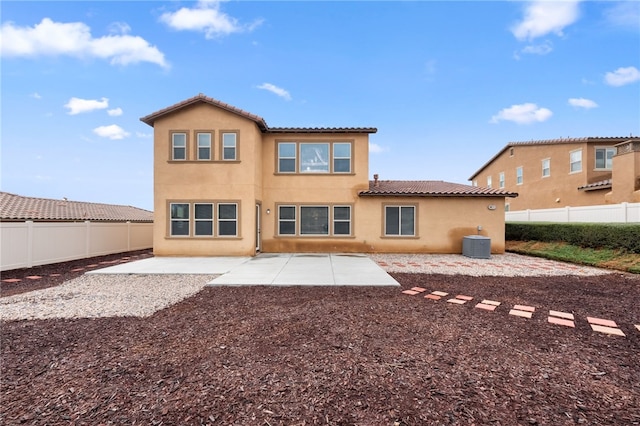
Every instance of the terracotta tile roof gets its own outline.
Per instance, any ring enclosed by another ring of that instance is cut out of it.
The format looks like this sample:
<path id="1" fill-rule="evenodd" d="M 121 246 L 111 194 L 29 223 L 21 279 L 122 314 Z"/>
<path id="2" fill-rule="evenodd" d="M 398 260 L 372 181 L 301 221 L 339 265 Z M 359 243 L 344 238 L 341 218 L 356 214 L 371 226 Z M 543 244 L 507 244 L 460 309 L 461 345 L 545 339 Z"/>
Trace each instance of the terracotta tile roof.
<path id="1" fill-rule="evenodd" d="M 241 116 L 253 121 L 257 124 L 261 131 L 267 131 L 268 127 L 264 119 L 258 116 L 210 97 L 208 97 L 201 93 L 193 97 L 180 102 L 155 112 L 144 117 L 140 118 L 141 121 L 153 127 L 155 120 L 165 115 L 176 111 L 188 106 L 201 102 L 207 103 Z"/>
<path id="2" fill-rule="evenodd" d="M 67 221 L 83 221 L 87 220 L 98 221 L 114 221 L 153 222 L 153 212 L 138 208 L 129 206 L 82 202 L 40 198 L 26 197 L 0 191 L 0 220 Z"/>
<path id="3" fill-rule="evenodd" d="M 302 127 L 279 127 L 269 128 L 264 119 L 261 117 L 202 94 L 198 95 L 157 111 L 139 119 L 153 128 L 155 120 L 163 116 L 200 102 L 206 103 L 220 108 L 254 121 L 259 128 L 264 133 L 376 133 L 378 129 L 366 127 L 340 128 Z"/>
<path id="4" fill-rule="evenodd" d="M 377 132 L 377 128 L 361 127 L 351 127 L 347 128 L 343 127 L 336 128 L 300 127 L 301 128 L 293 127 L 274 127 L 267 130 L 268 133 L 365 133 L 369 134 Z"/>
<path id="5" fill-rule="evenodd" d="M 502 190 L 483 187 L 478 187 L 462 184 L 439 181 L 417 181 L 375 180 L 369 182 L 369 190 L 360 192 L 359 196 L 449 196 L 482 197 L 498 196 L 507 197 L 517 197 L 518 194 Z"/>
<path id="6" fill-rule="evenodd" d="M 612 186 L 612 179 L 608 179 L 604 180 L 585 185 L 581 186 L 576 189 L 580 190 L 583 190 L 587 191 L 594 190 L 611 188 Z"/>
<path id="7" fill-rule="evenodd" d="M 473 174 L 468 180 L 472 180 L 504 152 L 511 147 L 524 146 L 555 145 L 565 144 L 600 143 L 605 143 L 613 145 L 630 141 L 639 140 L 638 137 L 631 136 L 627 137 L 590 137 L 568 138 L 563 138 L 544 140 L 536 140 L 516 142 L 510 142 L 506 145 L 488 161 Z"/>

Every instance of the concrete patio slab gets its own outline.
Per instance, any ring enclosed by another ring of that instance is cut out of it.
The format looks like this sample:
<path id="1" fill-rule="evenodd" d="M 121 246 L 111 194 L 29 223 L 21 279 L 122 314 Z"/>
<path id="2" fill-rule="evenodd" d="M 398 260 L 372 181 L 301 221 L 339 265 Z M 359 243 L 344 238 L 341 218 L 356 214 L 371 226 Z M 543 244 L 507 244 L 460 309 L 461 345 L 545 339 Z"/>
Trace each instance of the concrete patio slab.
<path id="1" fill-rule="evenodd" d="M 154 257 L 94 270 L 86 272 L 86 274 L 196 274 L 215 275 L 224 274 L 228 272 L 233 268 L 252 258 L 246 257 Z"/>

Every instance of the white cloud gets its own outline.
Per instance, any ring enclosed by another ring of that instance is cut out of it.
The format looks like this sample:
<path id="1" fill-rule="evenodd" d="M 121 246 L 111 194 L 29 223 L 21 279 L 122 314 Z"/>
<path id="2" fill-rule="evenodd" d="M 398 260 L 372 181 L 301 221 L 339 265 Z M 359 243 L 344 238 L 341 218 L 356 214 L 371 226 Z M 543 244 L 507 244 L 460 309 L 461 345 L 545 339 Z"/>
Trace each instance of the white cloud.
<path id="1" fill-rule="evenodd" d="M 136 132 L 136 136 L 139 138 L 152 138 L 153 136 L 154 135 L 150 133 Z"/>
<path id="2" fill-rule="evenodd" d="M 119 140 L 129 136 L 130 134 L 123 129 L 119 126 L 114 124 L 115 125 L 104 126 L 100 126 L 94 129 L 93 128 L 93 132 L 99 136 L 107 138 L 114 140 Z"/>
<path id="3" fill-rule="evenodd" d="M 522 21 L 513 26 L 511 30 L 514 36 L 519 40 L 531 40 L 552 33 L 561 35 L 564 28 L 573 23 L 579 18 L 579 0 L 550 1 L 544 0 L 536 0 L 528 3 L 525 9 L 525 15 Z"/>
<path id="4" fill-rule="evenodd" d="M 520 124 L 530 124 L 536 122 L 543 122 L 547 120 L 552 116 L 552 112 L 548 109 L 539 107 L 534 103 L 525 103 L 518 105 L 512 105 L 511 107 L 503 109 L 491 118 L 490 123 L 497 123 L 500 121 L 511 121 Z"/>
<path id="5" fill-rule="evenodd" d="M 387 150 L 383 147 L 375 143 L 371 142 L 369 142 L 369 152 L 372 153 L 381 153 L 385 151 Z"/>
<path id="6" fill-rule="evenodd" d="M 39 93 L 35 92 L 29 95 L 29 96 L 35 99 L 42 99 L 42 97 Z"/>
<path id="7" fill-rule="evenodd" d="M 607 72 L 605 76 L 605 80 L 606 84 L 617 87 L 632 83 L 640 80 L 640 71 L 636 68 L 632 66 L 628 67 L 622 67 L 612 72 Z"/>
<path id="8" fill-rule="evenodd" d="M 68 115 L 74 115 L 95 110 L 108 108 L 108 99 L 103 97 L 99 100 L 79 99 L 81 98 L 72 97 L 64 107 L 69 109 Z"/>
<path id="9" fill-rule="evenodd" d="M 69 109 L 68 115 L 74 115 L 79 114 L 85 112 L 89 112 L 94 111 L 98 109 L 104 109 L 109 107 L 109 99 L 103 97 L 101 100 L 89 99 L 72 98 L 63 106 Z"/>
<path id="10" fill-rule="evenodd" d="M 615 2 L 613 6 L 605 11 L 604 14 L 606 20 L 614 26 L 628 28 L 632 30 L 638 31 L 639 27 L 638 24 L 640 21 L 640 2 L 634 1 L 623 1 L 621 2 Z"/>
<path id="11" fill-rule="evenodd" d="M 111 109 L 107 111 L 108 115 L 111 116 L 120 116 L 123 114 L 123 110 L 122 109 L 118 107 L 118 108 Z"/>
<path id="12" fill-rule="evenodd" d="M 220 11 L 220 1 L 199 1 L 197 5 L 193 8 L 184 7 L 173 13 L 167 12 L 161 15 L 160 20 L 173 29 L 180 31 L 186 30 L 191 31 L 204 32 L 206 38 L 211 39 L 220 36 L 249 31 L 250 32 L 262 23 L 261 19 L 249 25 L 241 25 L 238 20 Z"/>
<path id="13" fill-rule="evenodd" d="M 283 98 L 288 101 L 292 99 L 291 96 L 288 91 L 284 89 L 269 83 L 264 83 L 256 87 L 259 89 L 261 89 L 269 91 Z"/>
<path id="14" fill-rule="evenodd" d="M 549 41 L 545 41 L 544 43 L 536 45 L 531 45 L 527 46 L 522 49 L 522 53 L 530 54 L 545 55 L 549 53 L 553 50 L 553 44 Z"/>
<path id="15" fill-rule="evenodd" d="M 118 36 L 114 34 L 97 38 L 92 37 L 89 26 L 81 22 L 75 22 L 67 23 L 55 22 L 48 18 L 44 18 L 40 23 L 30 27 L 19 27 L 10 22 L 4 23 L 0 29 L 0 47 L 2 56 L 11 57 L 23 57 L 56 56 L 63 55 L 75 57 L 94 57 L 107 60 L 112 64 L 127 65 L 142 62 L 151 62 L 166 68 L 169 64 L 165 61 L 164 54 L 141 37 L 123 34 Z M 126 24 L 119 24 L 121 32 Z"/>
<path id="16" fill-rule="evenodd" d="M 597 103 L 592 100 L 587 99 L 583 98 L 570 98 L 568 101 L 569 104 L 575 107 L 589 109 L 598 107 Z"/>

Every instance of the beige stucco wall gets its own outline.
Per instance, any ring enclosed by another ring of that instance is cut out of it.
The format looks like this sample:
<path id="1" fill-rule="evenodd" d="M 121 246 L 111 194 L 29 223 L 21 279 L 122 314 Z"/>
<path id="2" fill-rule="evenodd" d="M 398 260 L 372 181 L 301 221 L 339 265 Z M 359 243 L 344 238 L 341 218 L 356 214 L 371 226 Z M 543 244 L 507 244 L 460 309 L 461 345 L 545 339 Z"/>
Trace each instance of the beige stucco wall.
<path id="1" fill-rule="evenodd" d="M 199 256 L 251 254 L 255 252 L 255 204 L 262 196 L 261 177 L 261 133 L 253 121 L 205 103 L 199 103 L 162 117 L 154 123 L 154 212 L 155 216 L 154 239 L 154 254 L 159 255 L 184 255 Z M 237 202 L 239 206 L 238 237 L 218 238 L 198 238 L 170 237 L 168 226 L 169 202 L 186 202 L 203 201 L 220 201 Z M 237 146 L 238 161 L 197 161 L 195 155 L 196 143 L 195 130 L 214 130 L 213 147 L 216 158 L 220 158 L 221 131 L 238 131 Z M 187 161 L 170 161 L 170 131 L 186 131 L 188 135 Z"/>
<path id="2" fill-rule="evenodd" d="M 613 159 L 613 181 L 612 190 L 606 196 L 606 202 L 611 203 L 632 202 L 630 203 L 640 202 L 640 143 L 637 142 L 632 144 L 627 144 L 619 147 L 619 153 Z"/>
<path id="3" fill-rule="evenodd" d="M 505 190 L 519 193 L 518 197 L 507 201 L 511 211 L 530 209 L 537 209 L 604 204 L 607 190 L 583 191 L 576 188 L 587 184 L 610 178 L 611 170 L 595 170 L 595 148 L 612 147 L 617 141 L 607 143 L 573 143 L 513 146 L 513 156 L 509 147 L 505 151 L 474 178 L 478 186 L 487 186 L 487 177 L 492 176 L 492 188 L 499 188 L 499 172 L 505 172 Z M 582 171 L 570 173 L 570 152 L 582 149 Z M 542 160 L 549 158 L 551 163 L 550 176 L 542 177 Z M 516 167 L 523 167 L 523 184 L 516 184 Z"/>

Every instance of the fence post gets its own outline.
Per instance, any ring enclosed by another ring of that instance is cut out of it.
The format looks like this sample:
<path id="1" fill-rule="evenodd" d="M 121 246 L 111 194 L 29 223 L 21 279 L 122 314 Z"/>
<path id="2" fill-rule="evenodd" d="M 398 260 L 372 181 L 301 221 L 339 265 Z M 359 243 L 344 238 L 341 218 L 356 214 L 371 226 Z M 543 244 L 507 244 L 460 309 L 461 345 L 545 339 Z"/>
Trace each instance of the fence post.
<path id="1" fill-rule="evenodd" d="M 127 226 L 127 251 L 131 251 L 131 222 L 129 221 L 126 222 Z"/>
<path id="2" fill-rule="evenodd" d="M 90 256 L 91 236 L 91 222 L 89 221 L 85 221 L 86 234 L 85 243 L 85 258 L 88 258 L 92 256 Z"/>
<path id="3" fill-rule="evenodd" d="M 29 268 L 33 267 L 33 258 L 34 238 L 34 229 L 33 231 L 34 221 L 26 221 L 25 223 L 27 226 L 27 267 Z"/>
<path id="4" fill-rule="evenodd" d="M 532 210 L 528 209 L 526 211 L 526 221 L 529 222 L 531 221 L 531 216 L 530 218 L 531 211 Z"/>
<path id="5" fill-rule="evenodd" d="M 621 203 L 621 207 L 623 210 L 623 221 L 624 223 L 628 223 L 629 222 L 628 217 L 628 211 L 629 205 L 628 207 L 628 202 L 623 202 Z"/>
<path id="6" fill-rule="evenodd" d="M 570 206 L 566 206 L 565 208 L 566 216 L 565 222 L 570 223 L 571 216 L 570 218 L 571 207 Z"/>

